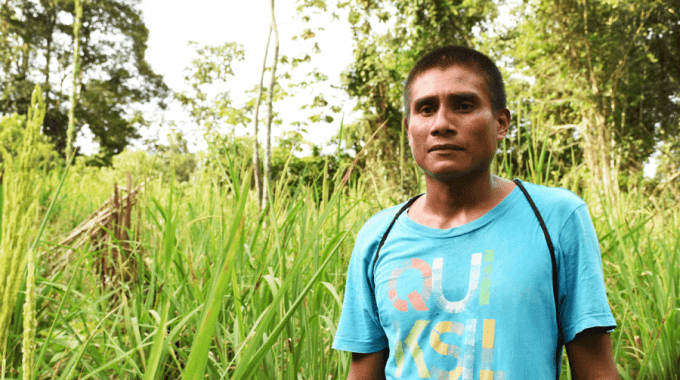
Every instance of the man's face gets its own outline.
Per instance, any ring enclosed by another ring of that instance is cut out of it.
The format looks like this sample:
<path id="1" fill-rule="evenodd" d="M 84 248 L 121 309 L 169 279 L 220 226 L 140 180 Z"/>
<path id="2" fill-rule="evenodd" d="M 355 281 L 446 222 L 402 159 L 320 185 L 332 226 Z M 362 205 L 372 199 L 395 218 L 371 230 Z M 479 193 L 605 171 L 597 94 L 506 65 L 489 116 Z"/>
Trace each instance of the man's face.
<path id="1" fill-rule="evenodd" d="M 411 86 L 410 121 L 404 118 L 404 123 L 416 163 L 431 177 L 445 182 L 464 176 L 481 174 L 487 171 L 497 148 L 497 142 L 504 138 L 509 125 L 510 114 L 507 109 L 494 113 L 488 87 L 483 75 L 475 69 L 459 65 L 455 65 L 443 70 L 436 68 L 428 70 L 417 77 Z"/>

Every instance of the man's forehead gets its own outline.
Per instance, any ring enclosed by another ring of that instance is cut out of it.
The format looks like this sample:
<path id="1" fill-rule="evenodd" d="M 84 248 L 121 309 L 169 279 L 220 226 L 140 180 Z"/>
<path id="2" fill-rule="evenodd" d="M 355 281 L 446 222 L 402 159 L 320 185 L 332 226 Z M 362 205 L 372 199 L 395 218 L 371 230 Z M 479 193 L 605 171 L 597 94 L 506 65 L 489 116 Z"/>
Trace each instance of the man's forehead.
<path id="1" fill-rule="evenodd" d="M 475 83 L 481 85 L 479 90 L 488 96 L 490 96 L 487 79 L 483 71 L 477 68 L 460 64 L 444 67 L 436 67 L 426 70 L 421 73 L 413 80 L 410 91 L 410 97 L 412 102 L 423 96 L 428 96 L 422 93 L 430 93 L 438 88 L 431 87 L 437 83 L 431 83 L 425 84 L 422 80 L 431 79 L 429 75 L 435 73 L 444 74 L 448 76 L 445 80 L 447 82 L 451 81 L 457 84 L 470 85 L 468 89 L 464 90 L 461 88 L 461 92 L 468 93 L 475 87 Z"/>
<path id="2" fill-rule="evenodd" d="M 477 76 L 481 78 L 485 83 L 487 82 L 485 72 L 481 69 L 473 65 L 457 64 L 446 66 L 438 66 L 430 68 L 419 73 L 414 79 L 412 83 L 414 84 L 420 80 L 425 76 L 433 72 L 439 72 L 443 73 L 448 71 L 452 71 L 450 76 L 455 76 L 455 80 L 459 82 L 464 82 L 466 77 L 473 76 Z M 455 75 L 453 70 L 451 69 L 455 69 Z"/>

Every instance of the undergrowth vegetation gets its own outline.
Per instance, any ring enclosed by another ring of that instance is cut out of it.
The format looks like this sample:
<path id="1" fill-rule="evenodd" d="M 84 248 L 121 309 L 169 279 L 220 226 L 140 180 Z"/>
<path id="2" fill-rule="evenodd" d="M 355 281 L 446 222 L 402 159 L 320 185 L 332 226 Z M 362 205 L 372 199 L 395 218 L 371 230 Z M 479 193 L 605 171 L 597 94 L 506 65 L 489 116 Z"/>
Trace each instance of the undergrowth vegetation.
<path id="1" fill-rule="evenodd" d="M 346 270 L 356 234 L 364 222 L 377 211 L 396 204 L 424 189 L 413 188 L 408 195 L 390 189 L 389 182 L 365 175 L 357 167 L 344 183 L 343 178 L 351 164 L 351 159 L 337 159 L 339 167 L 319 173 L 313 181 L 301 181 L 302 176 L 291 169 L 292 155 L 287 158 L 273 189 L 270 206 L 261 211 L 251 182 L 249 155 L 233 155 L 228 141 L 211 145 L 209 166 L 200 164 L 189 180 L 181 182 L 173 175 L 138 166 L 131 180 L 133 188 L 142 183 L 135 208 L 130 211 L 126 242 L 110 238 L 103 244 L 95 239 L 77 248 L 58 244 L 113 194 L 113 184 L 126 185 L 128 168 L 93 168 L 78 164 L 71 168 L 52 212 L 37 253 L 35 312 L 37 319 L 34 379 L 344 379 L 349 367 L 350 355 L 330 348 L 341 310 Z M 617 365 L 622 379 L 674 379 L 680 376 L 680 221 L 677 211 L 677 188 L 660 185 L 651 193 L 642 179 L 621 186 L 614 194 L 601 194 L 581 165 L 575 165 L 565 174 L 551 171 L 551 147 L 541 143 L 540 136 L 527 135 L 521 147 L 509 141 L 495 163 L 496 172 L 506 177 L 518 177 L 532 182 L 568 188 L 582 196 L 589 206 L 600 241 L 609 300 L 619 327 L 612 334 Z M 25 279 L 13 309 L 3 373 L 5 379 L 21 379 L 23 317 L 21 309 L 25 298 Z M 42 177 L 37 192 L 43 212 L 58 187 L 64 171 L 56 169 Z M 96 264 L 105 257 L 114 268 L 104 282 Z M 516 155 L 523 152 L 529 156 L 518 167 Z M 571 379 L 565 362 L 562 378 Z"/>

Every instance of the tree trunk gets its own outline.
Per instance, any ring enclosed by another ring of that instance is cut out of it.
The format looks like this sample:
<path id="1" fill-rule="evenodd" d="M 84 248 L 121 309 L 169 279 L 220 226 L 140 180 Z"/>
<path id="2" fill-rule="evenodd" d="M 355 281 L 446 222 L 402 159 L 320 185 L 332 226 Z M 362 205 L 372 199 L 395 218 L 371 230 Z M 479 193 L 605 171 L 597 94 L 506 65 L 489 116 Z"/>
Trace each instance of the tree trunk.
<path id="1" fill-rule="evenodd" d="M 600 168 L 601 179 L 604 187 L 605 194 L 611 197 L 613 185 L 610 164 L 611 166 L 610 134 L 606 124 L 606 116 L 601 112 L 594 112 L 594 124 L 597 131 L 598 141 L 597 148 L 599 152 L 599 157 L 598 164 Z"/>
<path id="2" fill-rule="evenodd" d="M 50 81 L 50 66 L 52 51 L 52 47 L 54 30 L 56 21 L 56 7 L 50 2 L 51 7 L 48 12 L 48 21 L 49 33 L 46 40 L 45 65 L 44 73 L 45 77 L 45 81 L 42 89 L 44 94 L 44 101 L 47 108 L 49 108 L 49 98 L 51 90 Z"/>
<path id="3" fill-rule="evenodd" d="M 613 138 L 611 130 L 606 123 L 606 116 L 603 111 L 598 110 L 596 105 L 593 105 L 587 113 L 582 114 L 583 133 L 584 143 L 584 153 L 586 164 L 591 173 L 593 178 L 597 180 L 592 182 L 593 185 L 599 181 L 603 185 L 603 189 L 606 195 L 610 197 L 615 193 L 618 183 L 613 166 L 615 162 L 612 148 Z"/>
<path id="4" fill-rule="evenodd" d="M 23 79 L 27 79 L 28 75 L 29 64 L 29 60 L 31 51 L 32 36 L 30 32 L 24 30 L 24 33 L 20 36 L 22 40 L 21 53 L 21 62 L 18 68 L 18 78 Z M 22 12 L 25 19 L 29 18 L 28 14 L 29 14 L 27 3 L 23 2 Z M 25 22 L 28 24 L 28 21 Z"/>
<path id="5" fill-rule="evenodd" d="M 27 78 L 29 62 L 30 48 L 28 42 L 24 41 L 21 48 L 22 54 L 22 58 L 20 66 L 20 69 L 18 77 L 22 79 L 26 79 Z"/>
<path id="6" fill-rule="evenodd" d="M 266 69 L 266 64 L 268 51 L 272 33 L 272 28 L 270 27 L 261 74 L 255 107 L 254 122 L 254 148 L 253 157 L 254 177 L 258 199 L 258 205 L 263 206 L 262 197 L 263 197 L 262 184 L 262 176 L 260 170 L 261 165 L 260 161 L 258 135 L 259 110 L 262 94 L 264 76 Z"/>
<path id="7" fill-rule="evenodd" d="M 580 128 L 582 136 L 584 142 L 583 146 L 584 150 L 584 157 L 586 165 L 593 175 L 595 177 L 597 177 L 597 171 L 596 158 L 594 157 L 594 153 L 596 150 L 594 147 L 594 136 L 593 129 L 591 125 L 589 116 L 587 112 L 583 111 L 581 117 L 581 123 Z"/>
<path id="8" fill-rule="evenodd" d="M 72 91 L 71 89 L 70 101 L 71 103 L 68 117 L 69 119 L 67 133 L 67 143 L 65 149 L 65 157 L 68 158 L 71 152 L 73 146 L 75 130 L 75 121 L 74 112 L 76 107 L 78 80 L 80 69 L 80 32 L 82 13 L 82 5 L 80 0 L 75 0 L 74 40 L 73 69 Z"/>
<path id="9" fill-rule="evenodd" d="M 7 31 L 8 25 L 6 20 L 4 17 L 0 17 L 0 56 L 2 59 L 2 64 L 4 75 L 4 81 L 8 82 L 9 74 L 9 68 L 11 60 L 10 44 Z M 4 4 L 10 7 L 9 1 Z"/>
<path id="10" fill-rule="evenodd" d="M 593 177 L 601 181 L 606 195 L 611 199 L 612 177 L 610 168 L 612 155 L 610 142 L 611 138 L 610 129 L 607 125 L 606 102 L 605 97 L 601 90 L 602 84 L 596 73 L 596 65 L 592 61 L 593 54 L 591 49 L 588 14 L 588 4 L 587 0 L 583 0 L 583 8 L 584 30 L 588 79 L 590 83 L 592 96 L 595 100 L 586 101 L 586 103 L 591 103 L 588 113 L 588 119 L 585 124 L 589 126 L 586 137 L 591 137 L 590 141 L 586 140 L 585 151 L 588 165 Z"/>
<path id="11" fill-rule="evenodd" d="M 279 39 L 274 10 L 275 0 L 271 0 L 271 5 L 272 21 L 271 28 L 274 34 L 275 40 L 274 53 L 268 97 L 268 119 L 266 132 L 265 151 L 265 162 L 264 191 L 264 207 L 270 201 L 269 194 L 271 191 L 270 185 L 271 179 L 271 128 L 273 120 L 273 106 L 274 88 L 276 81 L 276 71 L 279 49 Z"/>

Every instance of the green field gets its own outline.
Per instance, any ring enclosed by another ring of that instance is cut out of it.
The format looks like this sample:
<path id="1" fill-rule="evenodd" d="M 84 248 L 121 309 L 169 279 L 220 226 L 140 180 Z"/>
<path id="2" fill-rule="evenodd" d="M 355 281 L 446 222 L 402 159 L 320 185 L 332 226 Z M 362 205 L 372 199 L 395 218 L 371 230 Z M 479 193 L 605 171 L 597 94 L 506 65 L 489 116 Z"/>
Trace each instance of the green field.
<path id="1" fill-rule="evenodd" d="M 331 349 L 344 298 L 347 268 L 357 233 L 370 216 L 426 190 L 424 178 L 408 149 L 425 124 L 409 121 L 421 74 L 408 74 L 429 50 L 450 45 L 471 46 L 499 65 L 505 85 L 484 75 L 495 114 L 508 122 L 508 132 L 497 151 L 492 171 L 502 177 L 569 189 L 586 201 L 598 235 L 608 297 L 618 328 L 610 334 L 621 379 L 680 379 L 680 12 L 680 0 L 420 0 L 311 0 L 247 2 L 116 0 L 6 0 L 0 6 L 0 380 L 171 379 L 346 379 L 351 355 Z M 452 64 L 478 79 L 485 64 L 464 54 Z M 478 129 L 481 124 L 462 122 L 449 127 Z M 657 166 L 652 178 L 642 175 L 649 162 Z M 572 379 L 565 355 L 561 378 Z"/>
<path id="2" fill-rule="evenodd" d="M 380 186 L 357 170 L 343 186 L 341 179 L 351 162 L 343 163 L 335 178 L 320 176 L 314 184 L 301 183 L 285 170 L 273 190 L 273 205 L 262 212 L 251 187 L 247 161 L 226 155 L 218 157 L 219 165 L 197 170 L 190 181 L 181 183 L 160 173 L 139 171 L 130 181 L 133 187 L 147 179 L 118 224 L 108 224 L 97 237 L 61 245 L 68 234 L 112 196 L 114 183 L 121 185 L 118 195 L 122 210 L 126 210 L 127 176 L 123 170 L 90 168 L 77 164 L 70 169 L 52 210 L 37 253 L 37 329 L 34 374 L 36 379 L 345 379 L 350 355 L 330 349 L 341 309 L 346 269 L 357 231 L 373 213 L 402 201 L 405 196 Z M 680 222 L 676 208 L 677 190 L 660 186 L 653 191 L 634 184 L 608 198 L 597 192 L 598 186 L 583 188 L 589 179 L 583 171 L 551 181 L 525 170 L 524 179 L 567 187 L 579 193 L 588 203 L 601 244 L 608 295 L 619 328 L 612 335 L 616 359 L 622 379 L 676 379 L 680 374 Z M 21 378 L 22 311 L 25 281 L 13 314 L 4 367 L 5 379 Z M 55 194 L 64 171 L 54 170 L 40 179 L 38 195 L 43 212 Z M 562 378 L 570 378 L 565 364 Z M 505 175 L 516 175 L 505 166 Z"/>

